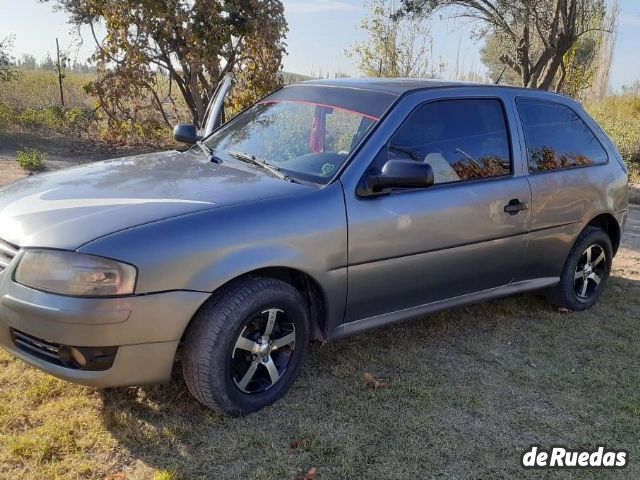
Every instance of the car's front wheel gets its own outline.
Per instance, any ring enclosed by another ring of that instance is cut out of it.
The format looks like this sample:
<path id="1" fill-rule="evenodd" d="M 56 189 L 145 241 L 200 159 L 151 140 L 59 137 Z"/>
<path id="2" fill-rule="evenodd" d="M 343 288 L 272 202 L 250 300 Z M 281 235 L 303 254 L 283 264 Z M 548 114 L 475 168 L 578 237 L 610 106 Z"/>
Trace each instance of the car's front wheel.
<path id="1" fill-rule="evenodd" d="M 581 311 L 591 308 L 597 301 L 610 274 L 613 257 L 611 241 L 607 233 L 601 229 L 594 227 L 587 227 L 580 235 L 576 241 L 565 263 L 559 284 L 548 291 L 548 298 L 555 305 L 576 311 Z"/>
<path id="2" fill-rule="evenodd" d="M 248 278 L 226 288 L 214 295 L 210 301 L 202 307 L 188 328 L 183 345 L 183 376 L 190 391 L 195 398 L 208 407 L 233 415 L 254 412 L 274 402 L 286 392 L 297 377 L 309 343 L 309 310 L 304 298 L 299 291 L 286 282 L 269 278 L 252 279 Z"/>

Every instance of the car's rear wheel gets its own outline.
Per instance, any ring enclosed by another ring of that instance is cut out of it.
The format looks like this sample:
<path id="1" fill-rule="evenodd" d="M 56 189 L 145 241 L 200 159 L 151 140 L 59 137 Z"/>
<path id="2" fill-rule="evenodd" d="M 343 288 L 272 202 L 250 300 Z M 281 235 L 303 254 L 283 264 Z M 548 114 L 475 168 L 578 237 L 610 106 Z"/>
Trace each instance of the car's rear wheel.
<path id="1" fill-rule="evenodd" d="M 298 290 L 283 281 L 269 278 L 253 279 L 247 278 L 214 295 L 210 301 L 202 307 L 187 330 L 183 346 L 183 376 L 190 391 L 195 398 L 208 407 L 233 415 L 254 412 L 274 402 L 286 392 L 297 377 L 309 343 L 309 311 L 304 298 Z"/>
<path id="2" fill-rule="evenodd" d="M 596 227 L 587 227 L 579 236 L 568 257 L 562 272 L 559 284 L 548 291 L 548 298 L 555 305 L 577 311 L 589 309 L 596 303 L 603 289 L 610 274 L 613 257 L 611 241 L 606 232 Z"/>

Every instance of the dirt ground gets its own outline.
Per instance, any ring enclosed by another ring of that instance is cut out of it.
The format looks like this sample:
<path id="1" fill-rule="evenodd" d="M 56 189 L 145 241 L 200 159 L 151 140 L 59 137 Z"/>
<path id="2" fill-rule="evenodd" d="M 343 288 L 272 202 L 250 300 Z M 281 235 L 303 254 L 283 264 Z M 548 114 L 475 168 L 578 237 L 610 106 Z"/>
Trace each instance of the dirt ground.
<path id="1" fill-rule="evenodd" d="M 39 136 L 29 133 L 0 133 L 0 186 L 24 177 L 27 173 L 16 165 L 17 151 L 29 148 L 34 148 L 47 153 L 48 157 L 45 163 L 47 172 L 89 162 L 153 151 L 151 147 L 114 146 L 98 142 L 89 142 L 85 139 L 75 139 L 59 136 Z"/>

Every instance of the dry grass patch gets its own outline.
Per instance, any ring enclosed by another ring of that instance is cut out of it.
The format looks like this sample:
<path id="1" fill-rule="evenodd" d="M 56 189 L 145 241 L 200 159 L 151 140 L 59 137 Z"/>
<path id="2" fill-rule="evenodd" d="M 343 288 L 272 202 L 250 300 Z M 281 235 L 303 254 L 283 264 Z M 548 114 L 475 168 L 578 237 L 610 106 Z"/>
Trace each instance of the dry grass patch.
<path id="1" fill-rule="evenodd" d="M 302 479 L 316 468 L 316 479 L 371 478 L 415 479 L 420 478 L 493 479 L 538 478 L 640 478 L 640 466 L 637 433 L 640 429 L 640 350 L 640 255 L 626 251 L 617 258 L 615 272 L 600 304 L 589 313 L 561 313 L 533 294 L 474 306 L 464 307 L 324 346 L 314 344 L 302 376 L 284 401 L 246 418 L 225 418 L 194 403 L 179 379 L 166 386 L 101 391 L 69 385 L 42 374 L 0 353 L 0 478 L 89 478 L 174 480 L 195 478 L 228 479 Z M 630 466 L 623 471 L 524 472 L 519 466 L 520 454 L 531 443 L 589 446 L 599 443 L 630 450 Z M 362 377 L 367 372 L 387 388 L 374 388 Z"/>

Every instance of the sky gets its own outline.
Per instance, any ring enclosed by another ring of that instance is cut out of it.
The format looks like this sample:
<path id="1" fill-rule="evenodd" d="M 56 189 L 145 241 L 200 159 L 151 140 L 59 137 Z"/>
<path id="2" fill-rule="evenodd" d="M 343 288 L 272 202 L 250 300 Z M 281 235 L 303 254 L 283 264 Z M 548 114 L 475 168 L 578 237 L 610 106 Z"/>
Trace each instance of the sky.
<path id="1" fill-rule="evenodd" d="M 289 29 L 286 39 L 288 54 L 284 61 L 284 70 L 293 72 L 316 76 L 320 73 L 342 72 L 354 76 L 358 74 L 353 61 L 345 55 L 345 51 L 356 42 L 365 38 L 365 34 L 358 27 L 363 17 L 367 16 L 367 9 L 361 1 L 349 0 L 283 0 Z M 39 59 L 55 52 L 55 38 L 59 37 L 62 49 L 74 47 L 78 61 L 83 61 L 93 52 L 93 41 L 88 31 L 82 31 L 83 43 L 79 47 L 71 34 L 66 15 L 61 12 L 54 12 L 51 4 L 40 3 L 36 0 L 0 0 L 0 38 L 14 34 L 13 56 L 30 53 Z M 435 18 L 430 25 L 435 59 L 442 57 L 448 66 L 444 76 L 454 78 L 456 59 L 459 54 L 461 70 L 483 74 L 485 70 L 479 57 L 483 42 L 470 39 L 471 26 L 458 21 Z M 614 90 L 640 79 L 640 0 L 620 0 L 621 11 L 619 32 L 611 78 L 611 85 Z"/>

